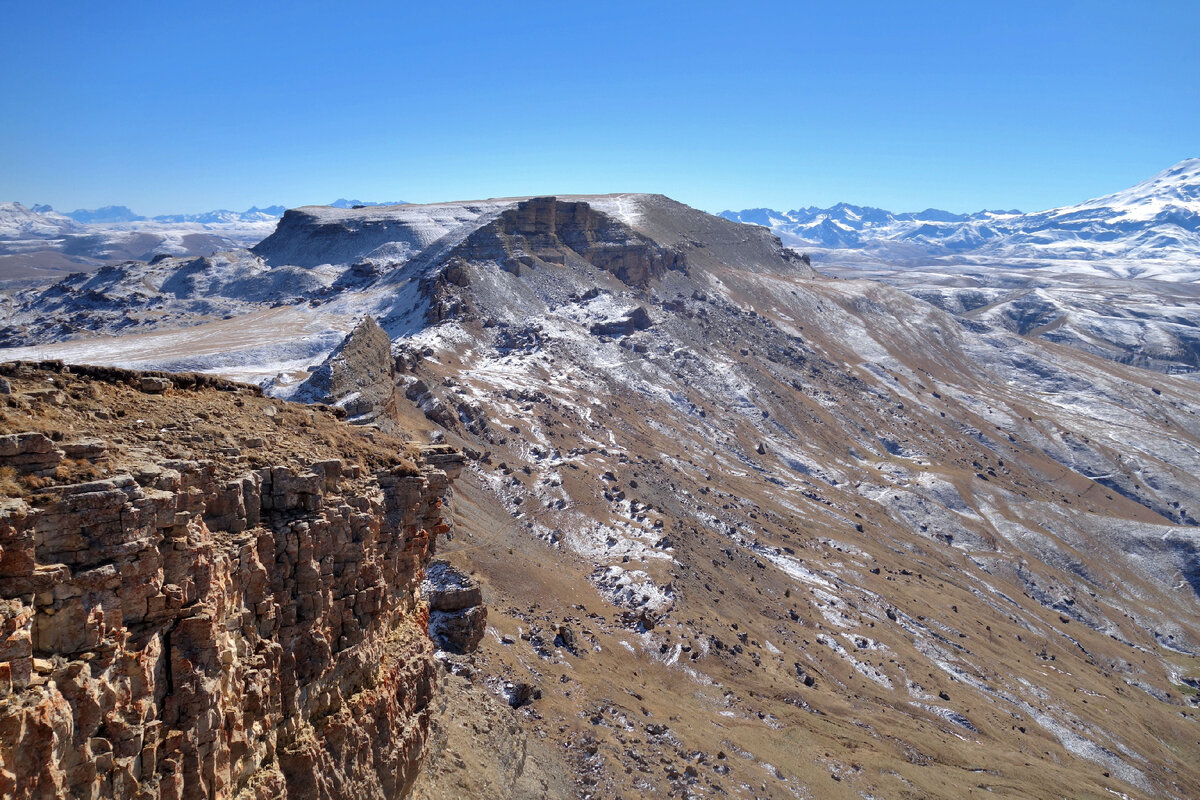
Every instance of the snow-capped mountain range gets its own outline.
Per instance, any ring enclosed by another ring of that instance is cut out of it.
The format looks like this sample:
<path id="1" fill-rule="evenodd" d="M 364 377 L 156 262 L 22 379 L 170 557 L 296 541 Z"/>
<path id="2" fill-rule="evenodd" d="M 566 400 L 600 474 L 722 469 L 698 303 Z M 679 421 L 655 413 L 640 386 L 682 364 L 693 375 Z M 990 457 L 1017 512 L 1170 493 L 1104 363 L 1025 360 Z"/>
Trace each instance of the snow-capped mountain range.
<path id="1" fill-rule="evenodd" d="M 934 209 L 910 213 L 895 213 L 881 209 L 840 203 L 827 209 L 811 207 L 782 212 L 763 208 L 721 212 L 726 219 L 768 226 L 789 246 L 831 249 L 859 248 L 891 260 L 948 256 L 1094 260 L 1112 258 L 1186 261 L 1200 259 L 1200 158 L 1189 158 L 1128 189 L 1070 206 L 1032 213 L 1013 211 L 982 211 L 965 215 Z"/>
<path id="2" fill-rule="evenodd" d="M 786 244 L 810 254 L 813 265 L 826 274 L 844 278 L 870 278 L 888 283 L 959 317 L 966 323 L 1005 328 L 1019 334 L 1066 345 L 1114 360 L 1168 372 L 1196 373 L 1200 368 L 1200 159 L 1188 159 L 1126 190 L 1070 206 L 1034 213 L 996 210 L 961 215 L 932 209 L 904 214 L 843 204 L 827 209 L 810 208 L 784 212 L 760 209 L 723 213 L 724 217 L 771 228 Z"/>

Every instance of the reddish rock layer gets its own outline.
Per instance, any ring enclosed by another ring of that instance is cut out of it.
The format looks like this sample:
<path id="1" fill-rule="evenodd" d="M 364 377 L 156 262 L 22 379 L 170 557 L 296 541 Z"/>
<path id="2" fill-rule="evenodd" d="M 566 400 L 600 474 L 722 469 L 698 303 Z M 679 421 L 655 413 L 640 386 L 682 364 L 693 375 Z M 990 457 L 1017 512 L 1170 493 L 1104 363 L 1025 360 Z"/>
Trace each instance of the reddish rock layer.
<path id="1" fill-rule="evenodd" d="M 459 461 L 439 451 L 417 476 L 400 469 L 369 474 L 336 460 L 313 464 L 308 470 L 279 467 L 249 471 L 234 480 L 219 479 L 211 461 L 148 463 L 92 483 L 50 487 L 0 504 L 0 797 L 275 798 L 400 797 L 414 779 L 426 733 L 435 672 L 418 580 L 437 533 L 446 532 L 441 505 Z"/>

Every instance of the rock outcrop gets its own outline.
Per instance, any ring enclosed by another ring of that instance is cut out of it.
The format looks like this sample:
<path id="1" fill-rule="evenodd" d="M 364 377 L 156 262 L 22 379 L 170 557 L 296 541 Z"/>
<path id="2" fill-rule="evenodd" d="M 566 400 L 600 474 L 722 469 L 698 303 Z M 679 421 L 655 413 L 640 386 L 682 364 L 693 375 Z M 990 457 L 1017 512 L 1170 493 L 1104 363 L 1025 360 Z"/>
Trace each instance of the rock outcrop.
<path id="1" fill-rule="evenodd" d="M 486 630 L 487 609 L 483 602 L 481 588 L 471 576 L 445 562 L 434 562 L 429 565 L 422 587 L 422 593 L 430 607 L 429 628 L 430 636 L 438 648 L 456 654 L 465 654 L 476 649 L 481 641 Z"/>
<path id="2" fill-rule="evenodd" d="M 368 315 L 352 331 L 297 391 L 295 399 L 305 402 L 320 402 L 344 408 L 349 421 L 360 424 L 375 423 L 386 427 L 394 425 L 396 384 L 396 372 L 389 335 Z"/>
<path id="3" fill-rule="evenodd" d="M 32 484 L 0 501 L 0 797 L 288 798 L 399 798 L 413 782 L 425 740 L 436 670 L 419 583 L 437 535 L 449 531 L 442 515 L 451 480 L 461 462 L 442 448 L 430 454 L 441 468 L 402 462 L 377 470 L 339 458 L 238 471 L 223 459 L 144 461 L 144 450 L 104 447 L 115 463 L 104 478 L 82 483 Z M 244 396 L 229 397 L 227 413 L 257 413 Z M 88 381 L 55 377 L 73 397 Z M 17 442 L 51 440 L 32 431 Z M 293 436 L 331 435 L 315 428 Z"/>
<path id="4" fill-rule="evenodd" d="M 671 270 L 687 272 L 687 261 L 680 250 L 663 246 L 584 201 L 568 201 L 553 197 L 539 197 L 521 201 L 475 232 L 453 251 L 453 256 L 469 260 L 499 258 L 505 271 L 520 274 L 521 269 L 565 263 L 567 259 L 577 259 L 609 272 L 628 285 L 642 287 Z"/>

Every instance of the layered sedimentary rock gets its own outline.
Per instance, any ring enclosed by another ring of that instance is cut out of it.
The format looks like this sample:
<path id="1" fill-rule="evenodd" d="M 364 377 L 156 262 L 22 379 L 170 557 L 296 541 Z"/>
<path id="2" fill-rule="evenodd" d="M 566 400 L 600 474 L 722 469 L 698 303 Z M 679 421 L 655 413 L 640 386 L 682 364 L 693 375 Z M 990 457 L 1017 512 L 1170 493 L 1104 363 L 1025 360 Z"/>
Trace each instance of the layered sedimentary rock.
<path id="1" fill-rule="evenodd" d="M 401 797 L 414 778 L 428 729 L 428 710 L 436 672 L 418 583 L 438 533 L 447 532 L 442 504 L 459 461 L 441 450 L 431 455 L 441 468 L 402 462 L 379 469 L 339 459 L 237 470 L 218 460 L 131 460 L 145 455 L 108 446 L 117 462 L 104 478 L 82 483 L 9 483 L 0 506 L 0 797 L 274 798 Z M 228 403 L 228 412 L 258 413 L 246 396 Z M 82 379 L 57 378 L 73 396 Z M 15 441 L 41 441 L 33 431 Z"/>
<path id="2" fill-rule="evenodd" d="M 391 343 L 389 335 L 368 315 L 352 331 L 298 390 L 294 399 L 305 402 L 322 402 L 344 408 L 350 421 L 361 424 L 374 423 L 386 428 L 394 428 L 396 383 L 395 363 L 390 351 Z"/>
<path id="3" fill-rule="evenodd" d="M 627 285 L 644 286 L 652 279 L 672 270 L 686 272 L 687 266 L 683 253 L 677 249 L 665 247 L 583 201 L 566 201 L 553 197 L 539 197 L 522 201 L 502 212 L 496 219 L 472 234 L 451 256 L 465 259 L 498 258 L 506 271 L 519 274 L 522 267 L 565 263 L 567 259 L 578 259 L 611 273 Z"/>
<path id="4" fill-rule="evenodd" d="M 477 581 L 466 573 L 444 562 L 430 563 L 421 591 L 430 607 L 429 633 L 438 648 L 452 653 L 461 654 L 469 653 L 477 648 L 486 630 L 487 609 L 483 602 L 481 587 Z"/>

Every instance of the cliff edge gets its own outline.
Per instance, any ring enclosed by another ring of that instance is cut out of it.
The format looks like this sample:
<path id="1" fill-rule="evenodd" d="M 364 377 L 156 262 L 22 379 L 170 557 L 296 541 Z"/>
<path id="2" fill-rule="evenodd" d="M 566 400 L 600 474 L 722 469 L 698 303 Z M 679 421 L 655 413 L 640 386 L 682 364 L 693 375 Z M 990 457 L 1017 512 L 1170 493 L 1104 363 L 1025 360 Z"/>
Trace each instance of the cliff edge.
<path id="1" fill-rule="evenodd" d="M 426 738 L 436 669 L 419 582 L 438 533 L 447 531 L 442 509 L 461 460 L 445 447 L 425 454 L 399 439 L 349 433 L 331 410 L 274 402 L 252 387 L 197 376 L 159 375 L 51 364 L 0 364 L 0 797 L 270 798 L 399 797 L 411 786 Z"/>

